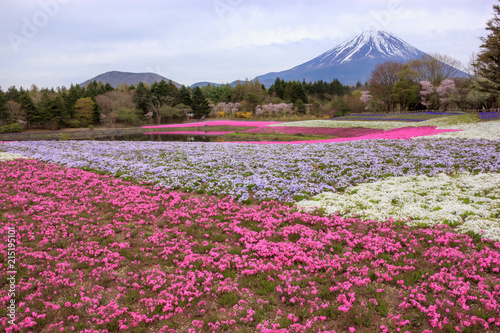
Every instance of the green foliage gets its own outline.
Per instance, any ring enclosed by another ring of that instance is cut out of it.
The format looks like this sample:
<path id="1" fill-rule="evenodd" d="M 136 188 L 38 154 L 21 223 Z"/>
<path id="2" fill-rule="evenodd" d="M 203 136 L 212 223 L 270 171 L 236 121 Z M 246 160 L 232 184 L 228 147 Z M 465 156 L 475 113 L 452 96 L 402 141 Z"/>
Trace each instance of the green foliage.
<path id="1" fill-rule="evenodd" d="M 308 99 L 307 94 L 304 88 L 303 84 L 297 81 L 290 81 L 292 82 L 287 82 L 284 89 L 284 99 L 292 103 L 296 103 L 299 99 L 300 100 L 304 103 L 309 103 Z"/>
<path id="2" fill-rule="evenodd" d="M 297 113 L 301 114 L 305 114 L 307 112 L 307 108 L 303 101 L 300 99 L 298 99 L 294 104 L 295 109 Z"/>
<path id="3" fill-rule="evenodd" d="M 218 301 L 219 304 L 224 308 L 231 308 L 236 304 L 237 304 L 240 299 L 240 295 L 232 292 L 224 292 L 217 297 Z"/>
<path id="4" fill-rule="evenodd" d="M 77 128 L 82 126 L 82 124 L 79 120 L 75 119 L 71 119 L 69 120 L 68 120 L 66 124 L 71 128 Z"/>
<path id="5" fill-rule="evenodd" d="M 233 97 L 233 89 L 231 85 L 230 84 L 226 84 L 224 85 L 217 86 L 213 85 L 209 85 L 205 88 L 205 92 L 208 99 L 215 104 L 222 102 L 231 102 L 231 101 Z M 183 102 L 184 104 L 189 105 L 191 104 L 187 104 Z"/>
<path id="6" fill-rule="evenodd" d="M 393 88 L 393 93 L 392 91 L 394 101 L 400 105 L 401 110 L 408 110 L 410 105 L 414 106 L 418 103 L 420 98 L 419 93 L 420 88 L 419 83 L 404 78 L 400 78 L 396 83 Z"/>
<path id="7" fill-rule="evenodd" d="M 148 111 L 148 101 L 150 97 L 151 92 L 150 91 L 143 82 L 139 82 L 136 89 L 135 88 L 133 99 L 136 104 L 138 109 L 140 109 L 145 115 Z"/>
<path id="8" fill-rule="evenodd" d="M 186 86 L 182 85 L 180 89 L 179 90 L 179 102 L 182 104 L 189 106 L 191 105 L 192 101 L 190 92 Z"/>
<path id="9" fill-rule="evenodd" d="M 10 114 L 10 113 L 6 105 L 7 100 L 7 96 L 0 88 L 0 124 L 9 122 Z"/>
<path id="10" fill-rule="evenodd" d="M 8 133 L 21 132 L 22 130 L 22 129 L 19 123 L 12 123 L 14 124 L 3 125 L 5 126 L 0 126 L 0 133 Z"/>
<path id="11" fill-rule="evenodd" d="M 142 111 L 138 109 L 122 106 L 116 110 L 117 120 L 127 125 L 132 126 L 139 126 L 141 123 Z"/>
<path id="12" fill-rule="evenodd" d="M 191 107 L 193 111 L 195 118 L 197 118 L 198 119 L 208 115 L 211 111 L 211 108 L 201 89 L 199 87 L 195 87 L 193 90 L 193 94 Z"/>
<path id="13" fill-rule="evenodd" d="M 494 13 L 494 17 L 488 21 L 486 29 L 490 32 L 487 37 L 481 39 L 483 43 L 480 47 L 481 50 L 477 57 L 476 67 L 479 73 L 479 75 L 487 80 L 482 86 L 488 90 L 493 91 L 497 94 L 497 99 L 500 91 L 500 4 L 493 5 Z"/>
<path id="14" fill-rule="evenodd" d="M 46 119 L 39 112 L 38 108 L 35 105 L 33 101 L 29 95 L 27 91 L 23 91 L 20 96 L 19 103 L 22 109 L 26 114 L 26 117 L 29 124 L 38 124 L 44 121 Z"/>
<path id="15" fill-rule="evenodd" d="M 88 123 L 92 122 L 93 115 L 95 106 L 95 102 L 89 97 L 84 97 L 86 98 L 81 98 L 77 100 L 74 107 L 75 113 L 75 117 L 82 123 L 88 124 Z"/>

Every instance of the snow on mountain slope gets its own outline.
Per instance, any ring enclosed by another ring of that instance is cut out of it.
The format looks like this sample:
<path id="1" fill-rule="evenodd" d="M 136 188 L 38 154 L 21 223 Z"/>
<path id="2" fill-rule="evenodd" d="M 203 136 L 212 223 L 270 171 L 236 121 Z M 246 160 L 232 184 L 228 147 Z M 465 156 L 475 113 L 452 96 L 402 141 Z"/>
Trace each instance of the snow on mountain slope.
<path id="1" fill-rule="evenodd" d="M 395 35 L 385 31 L 365 31 L 350 39 L 347 40 L 330 50 L 307 62 L 281 72 L 269 73 L 258 77 L 259 81 L 267 85 L 272 84 L 277 76 L 286 80 L 300 80 L 313 81 L 322 80 L 330 82 L 337 78 L 344 84 L 354 84 L 358 81 L 364 82 L 377 64 L 390 60 L 405 62 L 411 59 L 420 58 L 424 53 Z"/>

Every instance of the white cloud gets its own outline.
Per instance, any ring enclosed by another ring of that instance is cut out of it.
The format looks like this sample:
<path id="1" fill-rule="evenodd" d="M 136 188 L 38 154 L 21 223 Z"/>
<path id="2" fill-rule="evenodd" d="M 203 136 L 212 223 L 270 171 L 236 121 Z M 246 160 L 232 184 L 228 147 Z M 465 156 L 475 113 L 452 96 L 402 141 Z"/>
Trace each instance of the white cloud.
<path id="1" fill-rule="evenodd" d="M 5 0 L 4 10 L 0 11 L 0 30 L 4 38 L 0 43 L 0 52 L 5 70 L 1 72 L 0 83 L 3 87 L 14 85 L 30 86 L 32 82 L 40 86 L 56 86 L 79 82 L 107 70 L 145 71 L 160 68 L 165 73 L 159 73 L 181 83 L 189 84 L 199 80 L 226 82 L 289 68 L 315 57 L 369 27 L 376 27 L 390 31 L 423 51 L 445 53 L 464 61 L 480 47 L 478 37 L 485 36 L 485 24 L 492 16 L 492 7 L 496 0 L 419 1 L 385 0 L 330 1 L 280 0 L 275 1 L 249 0 L 120 1 L 116 0 L 39 0 L 45 3 L 61 2 L 57 12 L 15 52 L 6 37 L 10 31 L 23 37 L 23 26 L 44 9 L 37 0 L 22 1 Z"/>

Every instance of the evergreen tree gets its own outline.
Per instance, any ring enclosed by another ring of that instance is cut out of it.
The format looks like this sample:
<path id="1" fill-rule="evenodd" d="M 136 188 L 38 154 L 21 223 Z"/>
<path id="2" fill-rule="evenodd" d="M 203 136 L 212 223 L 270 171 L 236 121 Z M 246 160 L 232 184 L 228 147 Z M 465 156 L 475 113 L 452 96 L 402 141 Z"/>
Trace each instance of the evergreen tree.
<path id="1" fill-rule="evenodd" d="M 179 99 L 180 103 L 189 106 L 191 106 L 192 103 L 191 94 L 187 87 L 183 85 L 182 85 L 180 89 L 179 90 Z"/>
<path id="2" fill-rule="evenodd" d="M 308 97 L 303 85 L 300 82 L 296 81 L 291 81 L 293 82 L 289 82 L 285 83 L 284 98 L 284 99 L 289 101 L 293 103 L 300 99 L 303 103 L 308 103 Z"/>
<path id="3" fill-rule="evenodd" d="M 134 92 L 133 99 L 136 104 L 138 109 L 142 110 L 144 114 L 148 113 L 148 102 L 150 94 L 151 93 L 149 89 L 143 82 L 139 82 Z"/>
<path id="4" fill-rule="evenodd" d="M 58 115 L 56 114 L 57 106 L 49 95 L 48 91 L 47 90 L 43 90 L 41 94 L 41 96 L 40 100 L 38 104 L 39 121 L 43 124 L 47 122 Z"/>
<path id="5" fill-rule="evenodd" d="M 7 100 L 7 96 L 6 93 L 3 92 L 1 88 L 0 89 L 0 126 L 3 125 L 7 124 L 9 122 L 10 114 L 6 105 Z"/>
<path id="6" fill-rule="evenodd" d="M 84 90 L 78 85 L 74 86 L 72 83 L 67 93 L 64 93 L 62 97 L 63 97 L 65 105 L 64 106 L 68 113 L 70 119 L 74 116 L 74 106 L 77 100 L 80 98 L 84 97 Z"/>
<path id="7" fill-rule="evenodd" d="M 28 122 L 28 127 L 39 124 L 44 120 L 42 116 L 38 111 L 37 107 L 36 107 L 31 98 L 29 95 L 28 91 L 22 91 L 20 94 L 19 103 L 22 109 L 26 114 L 26 118 Z"/>
<path id="8" fill-rule="evenodd" d="M 284 99 L 286 84 L 286 82 L 278 77 L 277 77 L 275 81 L 271 86 L 269 89 L 269 94 L 274 94 L 281 99 Z"/>
<path id="9" fill-rule="evenodd" d="M 493 6 L 494 12 L 494 17 L 488 21 L 486 29 L 490 32 L 487 37 L 480 40 L 484 43 L 480 46 L 481 50 L 477 57 L 477 61 L 476 65 L 479 75 L 491 82 L 484 85 L 484 88 L 490 91 L 494 90 L 497 94 L 500 93 L 500 5 L 498 4 Z"/>
<path id="10" fill-rule="evenodd" d="M 211 112 L 211 108 L 200 87 L 195 87 L 193 90 L 192 103 L 191 105 L 195 118 L 201 118 L 207 115 Z"/>
<path id="11" fill-rule="evenodd" d="M 104 88 L 105 92 L 112 91 L 115 89 L 108 83 L 107 82 L 104 86 Z"/>
<path id="12" fill-rule="evenodd" d="M 303 101 L 300 99 L 298 99 L 294 104 L 294 106 L 296 110 L 297 113 L 301 114 L 305 114 L 307 112 L 307 108 Z"/>
<path id="13" fill-rule="evenodd" d="M 91 123 L 95 124 L 99 122 L 100 120 L 100 115 L 101 115 L 100 111 L 99 106 L 96 102 L 96 101 L 95 97 L 93 97 L 91 98 L 94 104 L 94 108 L 93 110 Z"/>
<path id="14" fill-rule="evenodd" d="M 17 88 L 15 86 L 11 86 L 7 91 L 5 94 L 6 94 L 6 99 L 15 101 L 19 103 L 21 95 Z"/>

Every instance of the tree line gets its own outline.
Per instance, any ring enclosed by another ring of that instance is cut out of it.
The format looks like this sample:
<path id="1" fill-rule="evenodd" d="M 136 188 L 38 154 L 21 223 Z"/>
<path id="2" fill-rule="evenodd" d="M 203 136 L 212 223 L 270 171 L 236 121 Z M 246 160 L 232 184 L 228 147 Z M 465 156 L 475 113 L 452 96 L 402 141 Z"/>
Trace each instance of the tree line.
<path id="1" fill-rule="evenodd" d="M 168 121 L 176 121 L 191 118 L 199 119 L 210 115 L 216 105 L 220 103 L 238 103 L 241 110 L 255 116 L 257 107 L 265 104 L 294 103 L 294 112 L 305 113 L 310 109 L 317 114 L 327 113 L 338 104 L 342 110 L 349 109 L 348 103 L 343 100 L 351 95 L 354 88 L 341 84 L 338 80 L 328 83 L 323 81 L 315 82 L 284 81 L 278 78 L 268 90 L 257 80 L 238 82 L 234 87 L 229 84 L 221 85 L 209 85 L 202 87 L 178 87 L 171 82 L 161 81 L 150 85 L 142 82 L 137 85 L 121 85 L 114 88 L 109 84 L 95 81 L 85 86 L 75 85 L 54 89 L 42 88 L 32 85 L 30 89 L 11 87 L 6 91 L 0 90 L 0 126 L 13 123 L 20 124 L 25 128 L 35 128 L 56 129 L 64 127 L 82 127 L 99 124 L 110 127 L 120 124 L 127 126 L 138 126 L 149 123 L 160 123 Z"/>

